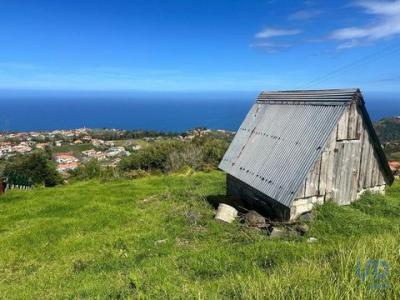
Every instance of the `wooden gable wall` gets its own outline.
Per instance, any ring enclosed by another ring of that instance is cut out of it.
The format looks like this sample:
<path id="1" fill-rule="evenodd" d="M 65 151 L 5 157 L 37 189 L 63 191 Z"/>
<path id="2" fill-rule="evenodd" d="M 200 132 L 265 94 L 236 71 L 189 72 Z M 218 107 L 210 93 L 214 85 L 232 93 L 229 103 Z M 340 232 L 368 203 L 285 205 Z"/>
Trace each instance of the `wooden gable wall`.
<path id="1" fill-rule="evenodd" d="M 343 114 L 335 129 L 332 133 L 323 151 L 304 181 L 297 194 L 293 205 L 300 204 L 320 203 L 330 199 L 339 204 L 348 204 L 356 200 L 361 192 L 374 187 L 382 187 L 386 184 L 384 176 L 371 142 L 371 139 L 365 125 L 360 110 L 354 100 L 348 107 Z"/>

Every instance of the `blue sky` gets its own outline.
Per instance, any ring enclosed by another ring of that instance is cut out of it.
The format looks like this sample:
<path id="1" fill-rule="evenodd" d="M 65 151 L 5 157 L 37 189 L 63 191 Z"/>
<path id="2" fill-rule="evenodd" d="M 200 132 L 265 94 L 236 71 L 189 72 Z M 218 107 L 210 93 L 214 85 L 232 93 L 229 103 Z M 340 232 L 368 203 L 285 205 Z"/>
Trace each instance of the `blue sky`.
<path id="1" fill-rule="evenodd" d="M 96 1 L 86 0 L 12 1 L 0 0 L 0 90 L 86 90 L 199 91 L 249 91 L 308 88 L 358 87 L 368 91 L 400 93 L 400 1 L 307 1 L 215 0 L 211 1 L 171 0 L 129 0 Z"/>

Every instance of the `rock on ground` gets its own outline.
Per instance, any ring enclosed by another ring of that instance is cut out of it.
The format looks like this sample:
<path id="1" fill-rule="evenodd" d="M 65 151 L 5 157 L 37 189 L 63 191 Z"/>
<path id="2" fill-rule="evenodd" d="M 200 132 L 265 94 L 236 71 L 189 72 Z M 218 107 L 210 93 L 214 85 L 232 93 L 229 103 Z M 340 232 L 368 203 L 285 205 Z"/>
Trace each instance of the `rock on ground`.
<path id="1" fill-rule="evenodd" d="M 295 229 L 299 234 L 303 235 L 309 231 L 309 226 L 306 224 L 298 224 Z"/>
<path id="2" fill-rule="evenodd" d="M 309 222 L 313 220 L 314 218 L 314 216 L 312 212 L 309 212 L 305 213 L 299 216 L 298 220 L 301 222 Z"/>
<path id="3" fill-rule="evenodd" d="M 284 228 L 280 227 L 273 227 L 271 232 L 270 235 L 271 238 L 277 238 L 286 236 L 286 230 Z"/>
<path id="4" fill-rule="evenodd" d="M 267 227 L 267 224 L 265 218 L 254 210 L 252 210 L 245 214 L 244 219 L 247 226 L 251 227 L 263 228 Z"/>

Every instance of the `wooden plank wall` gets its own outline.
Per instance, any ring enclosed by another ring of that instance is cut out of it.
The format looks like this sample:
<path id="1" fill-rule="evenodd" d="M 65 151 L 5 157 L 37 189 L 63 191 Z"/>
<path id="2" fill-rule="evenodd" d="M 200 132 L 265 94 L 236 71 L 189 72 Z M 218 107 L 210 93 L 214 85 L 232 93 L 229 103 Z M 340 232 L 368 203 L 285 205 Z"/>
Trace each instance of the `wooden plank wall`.
<path id="1" fill-rule="evenodd" d="M 355 102 L 352 102 L 342 116 L 335 129 L 332 133 L 320 157 L 316 162 L 301 186 L 296 196 L 296 200 L 308 198 L 316 196 L 324 196 L 325 200 L 331 199 L 339 204 L 348 204 L 357 199 L 357 194 L 362 191 L 368 188 L 385 184 L 385 180 L 375 153 L 361 115 Z"/>
<path id="2" fill-rule="evenodd" d="M 352 141 L 345 142 L 345 141 L 337 143 L 337 147 L 339 148 L 338 154 L 335 161 L 335 180 L 332 185 L 334 188 L 332 194 L 332 199 L 336 200 L 337 203 L 342 204 L 348 204 L 352 201 L 356 200 L 357 196 L 358 188 L 359 168 L 360 154 L 360 141 L 356 140 L 350 140 Z"/>

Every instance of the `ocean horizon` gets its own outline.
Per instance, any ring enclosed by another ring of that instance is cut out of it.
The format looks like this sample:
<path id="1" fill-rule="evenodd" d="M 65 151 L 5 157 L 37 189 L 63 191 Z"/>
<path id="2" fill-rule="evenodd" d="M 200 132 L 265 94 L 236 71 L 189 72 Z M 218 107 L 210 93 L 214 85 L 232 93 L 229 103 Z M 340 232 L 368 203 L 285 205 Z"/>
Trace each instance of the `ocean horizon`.
<path id="1" fill-rule="evenodd" d="M 134 96 L 83 96 L 71 95 L 67 97 L 49 97 L 48 95 L 32 97 L 0 97 L 0 130 L 4 132 L 25 131 L 43 131 L 59 129 L 69 129 L 85 127 L 92 128 L 140 129 L 179 132 L 201 126 L 213 129 L 237 130 L 255 99 L 257 93 L 248 93 L 237 96 L 231 95 L 207 95 L 183 96 L 175 97 L 171 95 L 164 97 L 158 95 L 154 97 L 150 95 Z M 366 98 L 367 108 L 373 122 L 383 118 L 400 115 L 400 102 L 395 96 L 385 96 L 373 95 Z"/>

